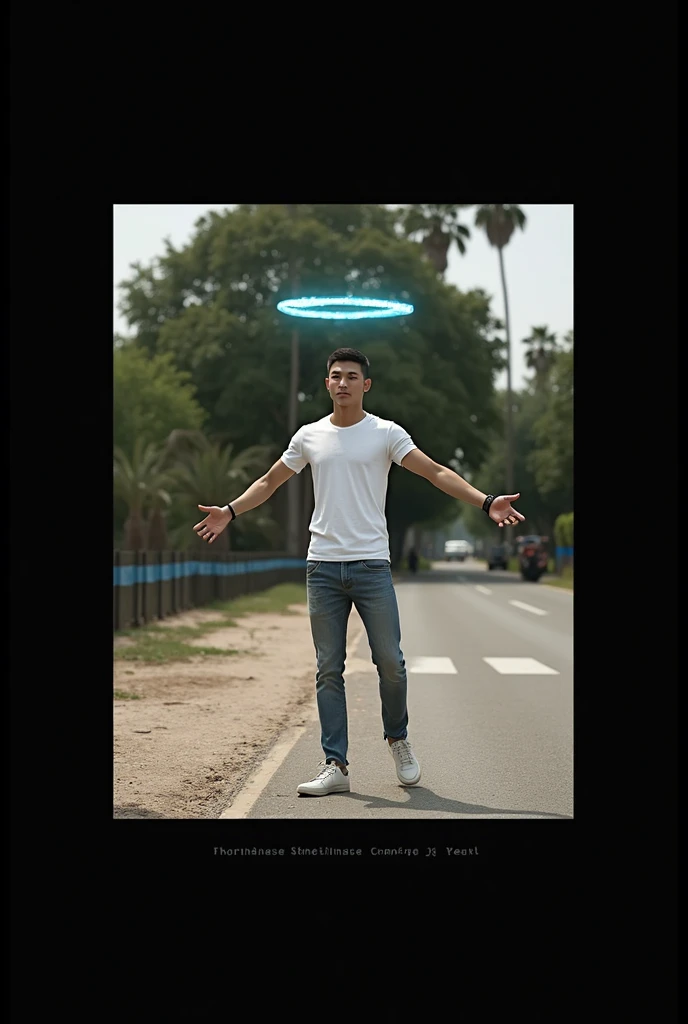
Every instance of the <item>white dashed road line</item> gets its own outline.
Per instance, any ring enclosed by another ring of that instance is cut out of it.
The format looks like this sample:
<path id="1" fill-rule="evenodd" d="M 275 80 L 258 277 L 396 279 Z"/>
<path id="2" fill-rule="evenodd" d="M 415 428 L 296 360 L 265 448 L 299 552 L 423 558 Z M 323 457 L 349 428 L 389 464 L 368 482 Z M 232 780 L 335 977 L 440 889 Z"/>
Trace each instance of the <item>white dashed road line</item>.
<path id="1" fill-rule="evenodd" d="M 541 615 L 546 615 L 549 613 L 546 611 L 541 609 L 523 602 L 515 600 L 510 600 L 509 603 L 514 606 L 522 609 L 534 614 Z"/>
<path id="2" fill-rule="evenodd" d="M 409 673 L 428 674 L 457 674 L 457 671 L 451 658 L 445 657 L 423 657 L 414 657 L 407 660 L 407 665 Z"/>
<path id="3" fill-rule="evenodd" d="M 515 675 L 543 675 L 560 674 L 558 671 L 532 658 L 516 657 L 484 657 L 483 660 L 500 674 Z"/>
<path id="4" fill-rule="evenodd" d="M 492 593 L 491 589 L 481 585 L 476 585 L 475 589 L 481 593 L 488 595 Z"/>

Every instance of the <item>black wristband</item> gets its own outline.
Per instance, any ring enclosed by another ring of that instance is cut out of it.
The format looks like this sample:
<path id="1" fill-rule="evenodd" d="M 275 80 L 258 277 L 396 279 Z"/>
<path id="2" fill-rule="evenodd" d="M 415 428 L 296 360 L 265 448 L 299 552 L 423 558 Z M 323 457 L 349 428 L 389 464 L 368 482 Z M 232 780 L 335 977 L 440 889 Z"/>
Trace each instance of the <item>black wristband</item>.
<path id="1" fill-rule="evenodd" d="M 492 503 L 495 499 L 495 495 L 488 494 L 482 506 L 484 512 L 489 515 L 489 510 Z"/>
<path id="2" fill-rule="evenodd" d="M 231 504 L 228 504 L 228 508 L 231 514 L 231 520 L 229 521 L 233 521 L 236 517 L 236 514 Z"/>

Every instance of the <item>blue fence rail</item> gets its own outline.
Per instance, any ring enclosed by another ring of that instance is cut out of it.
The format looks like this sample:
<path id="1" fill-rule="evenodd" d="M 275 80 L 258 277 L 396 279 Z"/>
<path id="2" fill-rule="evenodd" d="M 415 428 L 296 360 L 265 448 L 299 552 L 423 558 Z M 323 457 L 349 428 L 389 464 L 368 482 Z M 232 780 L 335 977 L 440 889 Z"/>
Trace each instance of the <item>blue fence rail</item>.
<path id="1" fill-rule="evenodd" d="M 169 551 L 113 551 L 113 622 L 115 630 L 130 628 L 218 600 L 227 600 L 241 595 L 266 589 L 281 582 L 304 581 L 305 559 L 291 557 L 284 553 L 232 553 Z"/>

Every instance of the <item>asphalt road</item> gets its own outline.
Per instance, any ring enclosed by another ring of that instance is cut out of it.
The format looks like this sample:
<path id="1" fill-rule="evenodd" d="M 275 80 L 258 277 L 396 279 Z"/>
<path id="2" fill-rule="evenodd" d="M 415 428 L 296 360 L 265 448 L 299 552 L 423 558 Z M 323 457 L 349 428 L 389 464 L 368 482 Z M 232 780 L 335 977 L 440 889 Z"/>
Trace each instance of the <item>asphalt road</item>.
<path id="1" fill-rule="evenodd" d="M 433 570 L 396 580 L 402 628 L 402 646 L 409 675 L 409 738 L 423 769 L 420 785 L 411 788 L 400 787 L 382 732 L 377 678 L 365 632 L 348 652 L 345 675 L 349 716 L 349 755 L 352 792 L 319 798 L 298 797 L 296 786 L 314 775 L 322 755 L 314 701 L 311 721 L 285 737 L 223 817 L 299 819 L 558 818 L 573 817 L 573 599 L 571 593 L 540 584 L 527 583 L 514 573 L 486 570 L 483 564 L 470 560 L 464 563 L 436 563 Z"/>

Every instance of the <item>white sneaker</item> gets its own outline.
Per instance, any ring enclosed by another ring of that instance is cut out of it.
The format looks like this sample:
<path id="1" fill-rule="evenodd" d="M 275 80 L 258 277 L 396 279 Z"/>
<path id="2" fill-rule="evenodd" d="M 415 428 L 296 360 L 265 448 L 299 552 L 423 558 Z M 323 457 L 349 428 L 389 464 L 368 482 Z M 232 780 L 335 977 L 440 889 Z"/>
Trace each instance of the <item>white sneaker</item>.
<path id="1" fill-rule="evenodd" d="M 387 744 L 395 762 L 397 776 L 402 785 L 411 786 L 415 785 L 420 781 L 421 775 L 421 769 L 408 741 L 404 739 L 400 739 L 391 744 Z"/>
<path id="2" fill-rule="evenodd" d="M 297 793 L 302 795 L 315 796 L 327 795 L 331 793 L 350 792 L 350 777 L 348 773 L 345 775 L 338 766 L 333 763 L 320 762 L 321 770 L 311 781 L 301 784 L 297 788 Z"/>

